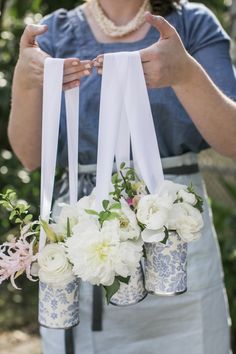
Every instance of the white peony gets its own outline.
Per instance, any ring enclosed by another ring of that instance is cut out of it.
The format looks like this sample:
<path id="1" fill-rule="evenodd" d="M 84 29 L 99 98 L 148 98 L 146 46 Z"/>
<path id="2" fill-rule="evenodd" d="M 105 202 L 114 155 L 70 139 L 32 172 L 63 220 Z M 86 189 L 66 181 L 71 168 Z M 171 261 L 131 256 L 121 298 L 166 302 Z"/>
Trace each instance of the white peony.
<path id="1" fill-rule="evenodd" d="M 38 261 L 39 269 L 38 274 L 40 281 L 52 285 L 58 285 L 60 286 L 64 284 L 73 280 L 74 276 L 72 273 L 72 267 L 68 260 L 65 249 L 64 245 L 60 244 L 49 244 L 38 254 Z"/>
<path id="2" fill-rule="evenodd" d="M 149 195 L 143 196 L 140 200 L 138 204 L 137 211 L 137 218 L 141 223 L 145 225 L 147 229 L 156 230 L 162 229 L 168 222 L 168 217 L 169 211 L 173 204 L 172 198 L 168 195 L 164 196 L 160 196 L 157 194 L 153 195 Z"/>
<path id="3" fill-rule="evenodd" d="M 174 204 L 172 209 L 169 215 L 169 229 L 176 230 L 179 235 L 184 241 L 188 242 L 199 239 L 201 235 L 201 230 L 204 224 L 203 222 L 203 218 L 199 210 L 195 208 L 186 202 L 181 202 L 183 203 L 178 203 Z"/>
<path id="4" fill-rule="evenodd" d="M 189 203 L 187 204 L 195 205 L 197 202 L 196 196 L 193 193 L 189 192 L 188 191 L 183 189 L 178 192 L 178 198 L 180 198 L 184 201 L 183 202 Z"/>
<path id="5" fill-rule="evenodd" d="M 143 242 L 140 238 L 139 240 L 129 240 L 125 242 L 121 242 L 120 244 L 118 257 L 115 259 L 119 261 L 115 264 L 116 273 L 124 277 L 126 277 L 134 274 L 139 265 L 140 260 L 142 256 L 143 246 Z"/>
<path id="6" fill-rule="evenodd" d="M 109 221 L 105 221 L 101 230 L 95 224 L 87 227 L 77 235 L 74 235 L 66 241 L 68 257 L 73 265 L 73 273 L 84 280 L 97 285 L 101 284 L 107 286 L 113 283 L 116 275 L 126 276 L 130 275 L 130 272 L 137 268 L 139 259 L 140 261 L 142 247 L 134 243 L 134 246 L 129 248 L 129 252 L 125 252 L 125 247 L 121 241 L 120 243 L 119 224 L 118 220 L 113 220 Z M 128 242 L 124 242 L 128 246 Z"/>

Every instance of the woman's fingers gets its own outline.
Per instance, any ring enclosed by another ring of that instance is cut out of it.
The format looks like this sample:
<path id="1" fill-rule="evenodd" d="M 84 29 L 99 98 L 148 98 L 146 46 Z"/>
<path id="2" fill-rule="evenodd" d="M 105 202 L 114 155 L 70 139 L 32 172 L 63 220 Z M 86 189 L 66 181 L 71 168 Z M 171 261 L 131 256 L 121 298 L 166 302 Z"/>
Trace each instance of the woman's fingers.
<path id="1" fill-rule="evenodd" d="M 98 74 L 102 74 L 103 70 L 103 67 L 104 55 L 100 55 L 96 57 L 93 61 L 93 65 L 97 70 Z"/>
<path id="2" fill-rule="evenodd" d="M 85 76 L 89 76 L 91 73 L 91 71 L 87 69 L 85 70 L 78 71 L 72 74 L 64 75 L 63 82 L 63 84 L 66 84 L 74 81 L 79 80 L 83 77 Z"/>
<path id="3" fill-rule="evenodd" d="M 39 25 L 31 24 L 26 26 L 24 31 L 21 37 L 20 44 L 20 49 L 32 47 L 37 45 L 36 41 L 36 37 L 45 33 L 48 29 L 46 25 Z"/>
<path id="4" fill-rule="evenodd" d="M 76 81 L 69 82 L 71 83 L 63 84 L 63 90 L 67 90 L 72 89 L 79 86 L 80 85 L 80 81 L 78 80 L 74 80 Z"/>
<path id="5" fill-rule="evenodd" d="M 88 60 L 80 61 L 79 59 L 75 58 L 68 58 L 70 59 L 65 59 L 64 68 L 64 73 L 65 75 L 69 74 L 73 74 L 75 72 L 82 71 L 87 69 L 91 69 L 93 66 L 93 65 L 92 61 Z"/>
<path id="6" fill-rule="evenodd" d="M 64 68 L 63 84 L 63 88 L 64 90 L 71 89 L 80 85 L 80 79 L 85 76 L 89 76 L 91 73 L 93 66 L 93 65 L 92 61 L 88 60 L 81 61 L 77 58 L 68 58 L 70 59 L 65 59 Z"/>

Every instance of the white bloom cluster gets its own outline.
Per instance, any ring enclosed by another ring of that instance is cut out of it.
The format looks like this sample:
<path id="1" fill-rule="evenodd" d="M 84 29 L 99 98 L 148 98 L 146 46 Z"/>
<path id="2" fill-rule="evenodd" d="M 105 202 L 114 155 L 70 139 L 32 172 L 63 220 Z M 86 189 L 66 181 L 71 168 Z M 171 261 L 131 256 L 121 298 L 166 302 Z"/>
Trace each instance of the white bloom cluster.
<path id="1" fill-rule="evenodd" d="M 96 285 L 111 286 L 117 276 L 125 278 L 134 274 L 139 265 L 142 254 L 144 242 L 160 242 L 166 237 L 166 231 L 176 231 L 183 240 L 188 242 L 199 238 L 203 223 L 202 215 L 196 207 L 199 198 L 186 186 L 165 180 L 158 193 L 154 195 L 147 195 L 141 183 L 139 190 L 142 194 L 136 194 L 133 198 L 138 197 L 137 205 L 131 200 L 121 198 L 118 204 L 115 200 L 105 201 L 104 212 L 98 213 L 93 210 L 95 199 L 94 191 L 90 196 L 82 198 L 74 206 L 62 205 L 61 212 L 55 223 L 50 226 L 57 235 L 61 235 L 62 243 L 47 245 L 38 257 L 40 280 L 49 283 L 60 283 L 70 279 L 73 275 Z M 102 219 L 105 214 L 111 217 Z M 68 218 L 69 220 L 69 229 L 70 235 L 68 235 Z"/>
<path id="2" fill-rule="evenodd" d="M 144 225 L 144 229 L 142 232 L 142 238 L 144 242 L 158 242 L 164 240 L 166 230 L 176 231 L 178 234 L 184 241 L 189 242 L 198 239 L 201 234 L 200 232 L 203 226 L 203 219 L 199 210 L 195 207 L 197 200 L 195 194 L 189 191 L 186 185 L 177 184 L 170 181 L 164 181 L 158 193 L 154 195 L 147 195 L 142 197 L 137 206 L 137 219 Z"/>
<path id="3" fill-rule="evenodd" d="M 102 227 L 93 223 L 88 224 L 84 223 L 83 227 L 73 227 L 73 236 L 67 239 L 66 244 L 68 257 L 73 266 L 73 273 L 85 281 L 88 281 L 92 284 L 108 286 L 114 282 L 115 276 L 121 276 L 125 278 L 133 274 L 137 268 L 142 254 L 142 241 L 139 239 L 134 239 L 138 236 L 127 221 L 127 226 L 123 227 L 119 226 L 122 222 L 118 219 L 109 221 L 105 221 Z M 124 231 L 126 227 L 132 239 L 126 239 L 124 242 Z"/>
<path id="4" fill-rule="evenodd" d="M 135 273 L 142 255 L 142 247 L 143 243 L 140 237 L 141 230 L 138 225 L 135 213 L 129 207 L 125 200 L 121 200 L 121 208 L 116 210 L 117 218 L 105 221 L 101 227 L 96 217 L 90 215 L 88 220 L 88 215 L 72 228 L 72 236 L 66 240 L 66 244 L 68 257 L 73 266 L 73 273 L 80 278 L 93 284 L 108 286 L 114 282 L 115 276 L 121 276 L 125 278 Z"/>

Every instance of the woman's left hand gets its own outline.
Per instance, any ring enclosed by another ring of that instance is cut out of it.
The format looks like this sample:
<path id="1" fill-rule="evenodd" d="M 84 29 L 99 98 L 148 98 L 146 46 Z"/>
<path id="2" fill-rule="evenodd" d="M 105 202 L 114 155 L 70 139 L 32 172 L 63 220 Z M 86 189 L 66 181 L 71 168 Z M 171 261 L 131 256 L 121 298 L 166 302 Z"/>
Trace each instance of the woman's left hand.
<path id="1" fill-rule="evenodd" d="M 157 88 L 169 86 L 175 86 L 187 81 L 191 74 L 192 62 L 192 57 L 187 53 L 179 36 L 174 27 L 169 24 L 163 17 L 151 15 L 150 13 L 146 13 L 146 20 L 160 32 L 160 39 L 152 45 L 140 51 L 146 83 L 149 88 Z M 102 74 L 103 60 L 103 55 L 99 55 L 93 62 L 99 74 Z"/>

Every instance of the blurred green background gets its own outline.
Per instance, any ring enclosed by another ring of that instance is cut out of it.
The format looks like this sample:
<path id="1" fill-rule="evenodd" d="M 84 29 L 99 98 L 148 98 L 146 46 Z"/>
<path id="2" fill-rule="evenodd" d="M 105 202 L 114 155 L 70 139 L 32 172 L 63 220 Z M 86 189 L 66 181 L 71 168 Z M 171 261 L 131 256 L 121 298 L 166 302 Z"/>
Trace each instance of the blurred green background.
<path id="1" fill-rule="evenodd" d="M 29 174 L 20 164 L 11 152 L 6 133 L 10 106 L 11 84 L 14 67 L 17 59 L 20 36 L 26 24 L 37 22 L 46 14 L 51 12 L 60 7 L 70 9 L 83 1 L 63 0 L 58 1 L 52 0 L 0 0 L 0 126 L 0 192 L 12 187 L 16 190 L 20 198 L 28 201 L 32 206 L 32 212 L 37 216 L 39 203 L 39 170 Z M 218 196 L 214 197 L 214 192 L 210 193 L 216 227 L 218 232 L 223 259 L 225 274 L 226 285 L 230 303 L 230 307 L 233 323 L 232 327 L 233 341 L 236 342 L 236 284 L 235 280 L 236 264 L 236 190 L 234 179 L 221 180 L 220 176 L 224 171 L 224 167 L 214 174 L 214 170 L 210 175 L 203 158 L 203 169 L 210 185 L 213 177 L 224 190 L 224 199 Z M 0 331 L 11 330 L 18 328 L 23 328 L 29 332 L 35 333 L 38 329 L 37 322 L 37 285 L 21 278 L 19 283 L 23 290 L 19 292 L 13 289 L 10 285 L 3 284 L 0 288 Z M 230 20 L 229 11 L 230 1 L 216 0 L 204 0 L 203 2 L 213 10 L 226 29 L 230 34 Z M 12 228 L 4 211 L 0 209 L 0 241 L 1 243 Z"/>

